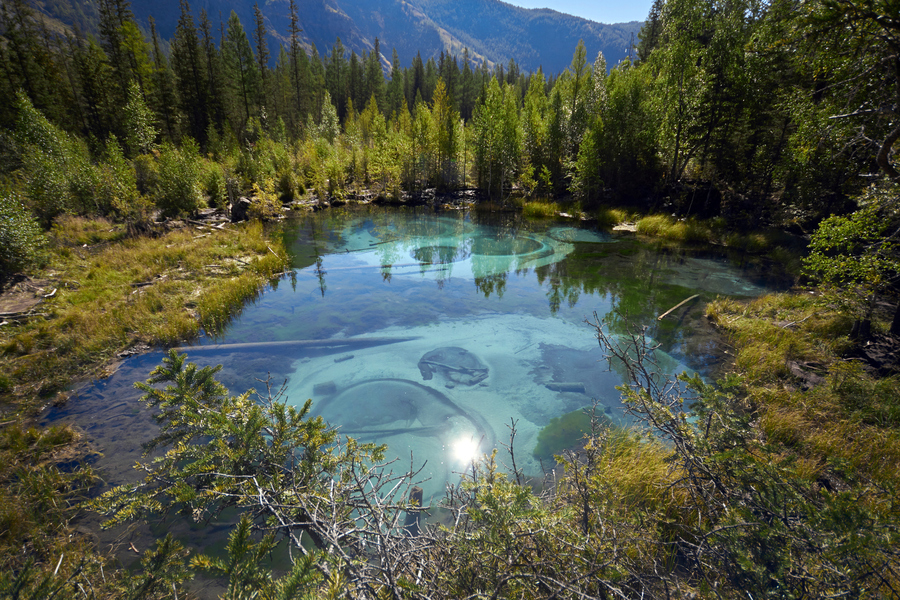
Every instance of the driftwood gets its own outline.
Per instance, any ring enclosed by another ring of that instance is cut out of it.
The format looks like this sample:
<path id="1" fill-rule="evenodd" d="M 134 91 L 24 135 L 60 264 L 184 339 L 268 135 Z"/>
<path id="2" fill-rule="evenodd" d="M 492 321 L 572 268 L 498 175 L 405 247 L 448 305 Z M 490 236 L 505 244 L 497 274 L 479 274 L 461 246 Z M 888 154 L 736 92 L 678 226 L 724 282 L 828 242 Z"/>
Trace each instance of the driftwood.
<path id="1" fill-rule="evenodd" d="M 689 302 L 699 297 L 699 293 L 684 300 L 662 314 L 658 317 L 658 321 L 660 321 L 667 316 L 679 308 L 683 306 Z"/>
<path id="2" fill-rule="evenodd" d="M 346 346 L 355 346 L 362 347 L 405 342 L 420 339 L 419 335 L 407 337 L 385 337 L 351 338 L 324 340 L 301 340 L 257 342 L 196 346 L 176 347 L 175 351 L 196 353 L 201 352 L 240 351 L 248 351 L 274 349 L 294 347 L 301 348 L 340 348 Z"/>

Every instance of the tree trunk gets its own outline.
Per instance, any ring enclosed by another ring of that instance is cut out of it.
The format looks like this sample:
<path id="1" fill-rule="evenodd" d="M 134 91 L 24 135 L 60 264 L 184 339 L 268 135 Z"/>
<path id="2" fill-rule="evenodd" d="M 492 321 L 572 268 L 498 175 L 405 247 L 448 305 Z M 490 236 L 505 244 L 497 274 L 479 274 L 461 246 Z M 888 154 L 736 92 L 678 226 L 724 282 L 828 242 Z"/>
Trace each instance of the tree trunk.
<path id="1" fill-rule="evenodd" d="M 889 332 L 894 335 L 900 336 L 900 302 L 898 302 Z"/>

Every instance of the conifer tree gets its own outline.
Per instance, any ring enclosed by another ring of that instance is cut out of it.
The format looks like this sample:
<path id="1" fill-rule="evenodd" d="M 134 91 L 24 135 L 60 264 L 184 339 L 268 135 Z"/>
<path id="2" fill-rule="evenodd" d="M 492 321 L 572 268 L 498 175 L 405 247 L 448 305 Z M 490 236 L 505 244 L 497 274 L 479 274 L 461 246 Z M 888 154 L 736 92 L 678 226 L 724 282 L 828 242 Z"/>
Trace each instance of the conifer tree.
<path id="1" fill-rule="evenodd" d="M 172 43 L 172 64 L 176 79 L 176 86 L 182 109 L 188 120 L 188 132 L 194 139 L 205 143 L 208 121 L 208 76 L 198 32 L 187 0 L 180 0 L 181 11 Z"/>
<path id="2" fill-rule="evenodd" d="M 257 69 L 259 74 L 259 87 L 257 104 L 262 107 L 266 107 L 270 104 L 269 95 L 270 92 L 269 87 L 269 67 L 270 55 L 267 43 L 265 25 L 262 13 L 257 4 L 254 4 L 255 26 L 253 38 L 256 50 Z"/>
<path id="3" fill-rule="evenodd" d="M 221 131 L 227 126 L 225 90 L 225 79 L 223 71 L 222 57 L 220 50 L 216 48 L 212 33 L 212 26 L 208 15 L 205 9 L 201 9 L 200 18 L 200 31 L 202 38 L 203 57 L 207 75 L 207 83 L 206 94 L 208 106 L 207 111 L 211 124 Z"/>
<path id="4" fill-rule="evenodd" d="M 391 79 L 388 85 L 388 93 L 387 112 L 390 114 L 399 114 L 401 111 L 401 105 L 406 108 L 406 100 L 404 90 L 404 72 L 400 65 L 398 54 L 395 47 L 392 53 L 392 60 Z"/>
<path id="5" fill-rule="evenodd" d="M 345 49 L 339 37 L 338 37 L 327 60 L 324 73 L 326 86 L 336 109 L 339 118 L 341 122 L 346 114 L 347 102 L 349 98 L 348 71 L 347 61 L 345 55 Z"/>
<path id="6" fill-rule="evenodd" d="M 260 84 L 257 64 L 251 47 L 244 29 L 237 14 L 233 10 L 228 20 L 227 29 L 222 49 L 223 61 L 225 69 L 225 82 L 232 95 L 232 103 L 237 105 L 236 109 L 232 109 L 232 115 L 235 121 L 238 131 L 242 131 L 247 121 L 256 114 L 256 110 Z"/>
<path id="7" fill-rule="evenodd" d="M 374 96 L 379 107 L 385 107 L 385 78 L 381 63 L 381 58 L 380 41 L 376 36 L 374 43 L 374 47 L 368 54 L 365 64 L 365 97 L 369 99 Z"/>
<path id="8" fill-rule="evenodd" d="M 154 18 L 150 17 L 149 22 L 151 30 L 151 36 L 153 47 L 153 59 L 154 94 L 151 99 L 151 103 L 154 108 L 163 127 L 163 131 L 169 142 L 174 142 L 176 133 L 174 124 L 176 116 L 173 112 L 176 107 L 175 90 L 173 76 L 166 57 L 161 51 Z"/>

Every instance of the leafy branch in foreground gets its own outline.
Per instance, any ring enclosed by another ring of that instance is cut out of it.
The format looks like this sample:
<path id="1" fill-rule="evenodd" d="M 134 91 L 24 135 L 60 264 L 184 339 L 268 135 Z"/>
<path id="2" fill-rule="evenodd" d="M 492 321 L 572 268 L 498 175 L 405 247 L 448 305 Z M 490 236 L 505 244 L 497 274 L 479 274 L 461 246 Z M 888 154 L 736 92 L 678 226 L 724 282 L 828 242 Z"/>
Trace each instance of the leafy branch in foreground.
<path id="1" fill-rule="evenodd" d="M 142 400 L 161 410 L 157 417 L 163 429 L 148 447 L 167 446 L 165 454 L 139 466 L 147 473 L 143 483 L 113 488 L 92 504 L 96 510 L 112 515 L 107 526 L 177 508 L 198 521 L 212 520 L 225 508 L 237 506 L 256 528 L 288 539 L 291 553 L 310 554 L 310 545 L 328 550 L 328 557 L 315 565 L 324 576 L 331 576 L 336 569 L 346 577 L 347 584 L 365 596 L 383 585 L 393 586 L 415 562 L 407 559 L 424 541 L 402 534 L 406 510 L 421 510 L 407 504 L 414 472 L 392 473 L 384 462 L 384 447 L 343 439 L 319 417 L 310 417 L 311 400 L 298 409 L 282 400 L 283 389 L 273 390 L 266 381 L 267 394 L 254 399 L 250 393 L 232 397 L 214 378 L 219 369 L 186 363 L 186 356 L 171 350 L 146 383 L 135 384 L 146 393 Z M 378 567 L 359 558 L 370 553 L 381 560 Z"/>
<path id="2" fill-rule="evenodd" d="M 896 497 L 886 486 L 844 477 L 839 488 L 829 489 L 810 479 L 787 450 L 759 438 L 752 407 L 741 401 L 745 392 L 733 378 L 716 386 L 685 374 L 675 379 L 662 375 L 653 358 L 656 348 L 642 330 L 613 337 L 595 317 L 596 334 L 615 368 L 625 374 L 627 383 L 621 387 L 628 412 L 643 425 L 638 431 L 594 427 L 581 450 L 558 457 L 566 473 L 530 481 L 515 469 L 515 422 L 507 446 L 514 467 L 508 475 L 493 453 L 470 465 L 457 486 L 450 485 L 441 505 L 426 507 L 416 500 L 414 468 L 395 472 L 382 447 L 342 438 L 320 418 L 310 416 L 310 402 L 294 408 L 266 381 L 266 394 L 231 396 L 215 378 L 218 368 L 199 368 L 172 350 L 143 385 L 144 401 L 157 409 L 162 430 L 150 447 L 166 445 L 166 453 L 140 466 L 147 475 L 141 484 L 117 487 L 93 502 L 93 507 L 111 515 L 110 524 L 176 509 L 199 521 L 214 521 L 225 508 L 235 507 L 241 515 L 228 543 L 228 558 L 194 556 L 191 567 L 228 578 L 228 598 L 244 598 L 258 592 L 263 597 L 453 598 L 508 597 L 615 598 L 707 596 L 725 598 L 761 597 L 888 596 L 898 591 L 898 552 L 894 541 L 900 521 Z M 279 580 L 261 561 L 286 539 L 292 570 Z M 418 523 L 421 512 L 429 515 L 428 522 Z"/>

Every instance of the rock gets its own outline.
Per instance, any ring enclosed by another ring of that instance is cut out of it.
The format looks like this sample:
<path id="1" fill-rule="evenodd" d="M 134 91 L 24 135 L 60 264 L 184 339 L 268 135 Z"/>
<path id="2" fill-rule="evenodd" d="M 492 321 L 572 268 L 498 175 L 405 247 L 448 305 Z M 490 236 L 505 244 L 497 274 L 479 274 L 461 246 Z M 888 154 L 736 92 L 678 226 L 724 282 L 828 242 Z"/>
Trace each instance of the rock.
<path id="1" fill-rule="evenodd" d="M 231 205 L 230 212 L 231 222 L 238 222 L 248 220 L 248 210 L 251 204 L 250 198 L 242 197 Z"/>
<path id="2" fill-rule="evenodd" d="M 489 369 L 478 357 L 463 348 L 455 347 L 443 347 L 428 352 L 419 360 L 418 367 L 424 380 L 431 380 L 435 372 L 439 373 L 451 384 L 455 384 L 473 386 L 487 379 Z"/>

